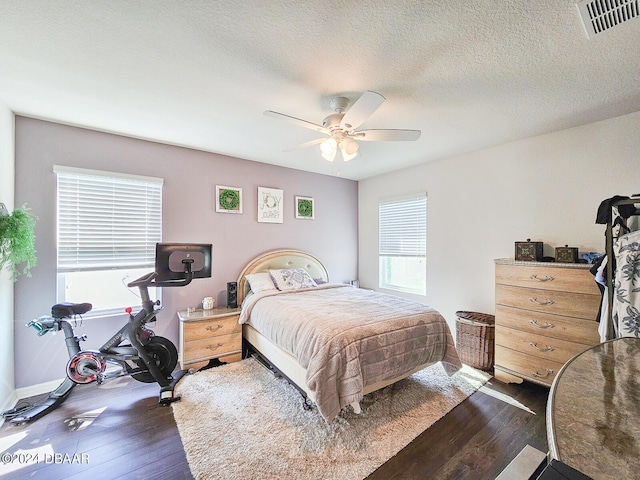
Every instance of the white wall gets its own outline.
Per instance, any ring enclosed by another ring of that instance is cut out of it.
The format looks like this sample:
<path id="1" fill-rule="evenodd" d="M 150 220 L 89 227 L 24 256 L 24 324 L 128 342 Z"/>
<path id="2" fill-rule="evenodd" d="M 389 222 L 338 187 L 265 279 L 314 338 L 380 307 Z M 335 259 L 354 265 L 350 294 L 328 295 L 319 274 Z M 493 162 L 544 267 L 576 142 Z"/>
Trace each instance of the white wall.
<path id="1" fill-rule="evenodd" d="M 514 241 L 524 241 L 528 238 L 545 243 L 545 255 L 554 256 L 554 247 L 566 245 L 579 247 L 580 252 L 604 251 L 604 226 L 595 224 L 596 211 L 601 201 L 616 194 L 629 195 L 640 193 L 640 112 L 516 142 L 364 180 L 359 183 L 359 278 L 362 286 L 377 289 L 378 203 L 380 199 L 421 191 L 427 191 L 427 297 L 410 296 L 439 309 L 455 331 L 455 310 L 467 310 L 494 313 L 494 258 L 514 257 Z M 428 135 L 424 135 L 424 148 L 428 149 Z"/>
<path id="2" fill-rule="evenodd" d="M 13 303 L 14 287 L 8 271 L 4 268 L 0 273 L 0 412 L 12 407 L 15 400 L 14 377 L 14 347 L 13 343 L 14 327 L 13 317 L 14 311 Z M 4 203 L 10 212 L 14 209 L 14 181 L 15 177 L 14 150 L 14 115 L 4 104 L 0 103 L 0 203 Z"/>

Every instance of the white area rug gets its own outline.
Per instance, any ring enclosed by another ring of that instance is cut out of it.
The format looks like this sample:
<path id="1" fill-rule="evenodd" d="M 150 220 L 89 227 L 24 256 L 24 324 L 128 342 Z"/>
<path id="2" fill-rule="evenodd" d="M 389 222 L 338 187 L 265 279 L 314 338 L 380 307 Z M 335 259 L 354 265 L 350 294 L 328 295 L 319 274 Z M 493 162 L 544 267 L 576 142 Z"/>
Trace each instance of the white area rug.
<path id="1" fill-rule="evenodd" d="M 366 396 L 361 404 L 363 412 L 356 416 L 348 406 L 330 425 L 326 423 L 316 409 L 304 410 L 302 396 L 283 379 L 276 378 L 253 358 L 206 370 L 184 378 L 176 388 L 183 400 L 171 404 L 192 473 L 196 479 L 321 479 L 360 480 L 367 476 L 486 382 L 490 376 L 466 366 L 451 378 L 447 375 L 439 363 L 427 368 L 392 386 Z"/>

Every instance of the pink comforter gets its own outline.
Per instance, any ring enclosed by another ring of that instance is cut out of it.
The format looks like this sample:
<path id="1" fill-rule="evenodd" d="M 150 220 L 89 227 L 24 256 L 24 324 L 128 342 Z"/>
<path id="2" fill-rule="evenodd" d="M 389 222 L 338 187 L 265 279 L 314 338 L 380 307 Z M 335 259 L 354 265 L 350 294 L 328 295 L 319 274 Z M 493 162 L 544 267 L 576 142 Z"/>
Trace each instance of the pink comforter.
<path id="1" fill-rule="evenodd" d="M 248 323 L 265 336 L 293 355 L 307 371 L 307 388 L 314 393 L 317 408 L 327 421 L 331 421 L 343 407 L 362 399 L 364 386 L 401 376 L 421 365 L 441 361 L 449 374 L 454 374 L 461 366 L 448 325 L 439 313 L 426 305 L 398 297 L 344 285 L 329 284 L 313 288 L 288 292 L 271 291 L 252 294 L 243 302 L 240 323 Z"/>

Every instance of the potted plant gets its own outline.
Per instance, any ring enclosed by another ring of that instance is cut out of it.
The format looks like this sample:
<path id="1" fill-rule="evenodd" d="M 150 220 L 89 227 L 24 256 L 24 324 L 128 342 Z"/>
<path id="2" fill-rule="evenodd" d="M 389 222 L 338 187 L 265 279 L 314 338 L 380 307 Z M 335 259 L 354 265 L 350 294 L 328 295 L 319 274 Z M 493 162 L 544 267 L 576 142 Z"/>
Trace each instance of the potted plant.
<path id="1" fill-rule="evenodd" d="M 31 277 L 30 271 L 37 263 L 35 244 L 35 229 L 36 217 L 31 214 L 30 210 L 25 206 L 19 209 L 15 209 L 13 213 L 9 214 L 4 204 L 0 204 L 0 270 L 7 267 L 11 273 L 13 281 L 16 281 L 20 273 Z M 22 263 L 25 264 L 21 272 L 17 265 Z"/>

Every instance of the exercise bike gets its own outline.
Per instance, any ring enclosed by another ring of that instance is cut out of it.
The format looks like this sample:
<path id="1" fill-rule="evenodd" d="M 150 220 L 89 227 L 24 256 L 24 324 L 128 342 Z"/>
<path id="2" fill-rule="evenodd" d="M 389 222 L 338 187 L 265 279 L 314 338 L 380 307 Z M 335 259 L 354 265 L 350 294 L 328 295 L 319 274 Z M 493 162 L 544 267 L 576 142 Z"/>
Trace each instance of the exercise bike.
<path id="1" fill-rule="evenodd" d="M 192 268 L 194 260 L 189 253 L 179 260 L 184 269 L 181 279 L 158 281 L 156 272 L 150 273 L 128 284 L 129 288 L 138 287 L 142 303 L 142 309 L 134 315 L 131 308 L 125 309 L 129 315 L 129 321 L 98 350 L 81 350 L 80 342 L 86 340 L 86 336 L 76 336 L 70 320 L 74 321 L 92 309 L 91 303 L 62 303 L 54 305 L 51 310 L 51 316 L 40 317 L 28 323 L 41 337 L 51 331 L 63 331 L 69 357 L 65 380 L 40 404 L 24 408 L 18 407 L 1 413 L 13 425 L 21 425 L 37 419 L 59 406 L 68 396 L 76 384 L 86 384 L 95 382 L 99 385 L 118 377 L 129 376 L 140 382 L 149 383 L 157 382 L 160 386 L 159 405 L 166 406 L 181 399 L 173 394 L 178 381 L 190 371 L 183 370 L 173 373 L 178 361 L 177 347 L 168 339 L 157 335 L 145 325 L 156 320 L 156 316 L 161 310 L 160 301 L 151 301 L 147 287 L 179 287 L 188 285 L 195 276 Z M 179 244 L 185 251 L 190 244 Z M 210 256 L 207 263 L 210 273 Z"/>

